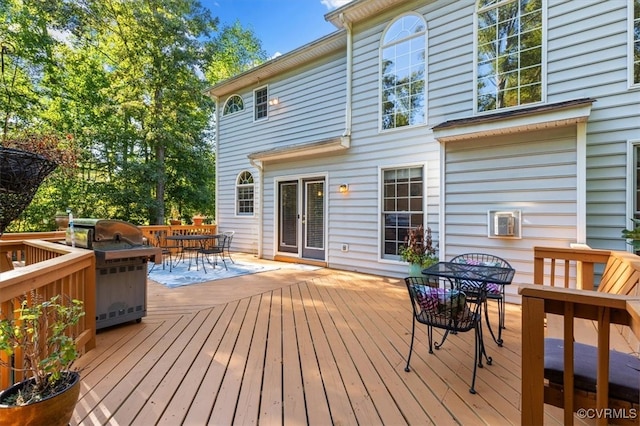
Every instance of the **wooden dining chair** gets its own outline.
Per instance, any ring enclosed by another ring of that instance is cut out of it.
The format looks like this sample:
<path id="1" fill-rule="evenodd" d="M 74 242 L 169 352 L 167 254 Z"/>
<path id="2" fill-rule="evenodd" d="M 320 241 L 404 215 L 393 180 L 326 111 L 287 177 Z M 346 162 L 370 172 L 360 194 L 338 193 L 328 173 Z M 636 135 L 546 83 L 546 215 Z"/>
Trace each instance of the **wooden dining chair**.
<path id="1" fill-rule="evenodd" d="M 498 346 L 502 346 L 501 330 L 505 328 L 505 285 L 501 285 L 493 283 L 486 284 L 485 313 L 485 318 L 489 327 L 491 334 Z M 482 253 L 467 253 L 456 256 L 450 261 L 454 263 L 477 265 L 494 266 L 504 268 L 511 268 L 511 266 L 506 260 L 494 255 Z M 489 315 L 487 305 L 487 300 L 493 300 L 497 302 L 498 312 L 498 332 L 496 337 L 490 324 Z M 468 293 L 478 291 L 478 284 L 472 281 L 463 281 L 461 284 L 462 290 Z"/>
<path id="2" fill-rule="evenodd" d="M 474 365 L 470 393 L 475 394 L 475 383 L 477 367 L 483 367 L 483 356 L 489 366 L 493 360 L 486 355 L 482 338 L 481 315 L 480 311 L 483 300 L 477 297 L 469 297 L 456 286 L 455 281 L 440 277 L 421 276 L 405 278 L 413 312 L 412 330 L 410 348 L 405 371 L 410 372 L 410 363 L 414 344 L 416 323 L 426 324 L 429 349 L 429 353 L 433 354 L 433 348 L 438 349 L 442 346 L 450 333 L 466 332 L 473 330 L 475 335 L 474 352 Z M 440 342 L 433 343 L 433 328 L 445 330 Z"/>

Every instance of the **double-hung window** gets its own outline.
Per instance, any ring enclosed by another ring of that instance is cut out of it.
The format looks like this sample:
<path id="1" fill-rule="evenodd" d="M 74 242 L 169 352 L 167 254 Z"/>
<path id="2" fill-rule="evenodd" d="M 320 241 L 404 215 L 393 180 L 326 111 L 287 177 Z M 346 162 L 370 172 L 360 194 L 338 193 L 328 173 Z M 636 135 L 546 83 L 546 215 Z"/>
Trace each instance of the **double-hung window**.
<path id="1" fill-rule="evenodd" d="M 236 188 L 236 214 L 240 216 L 252 216 L 254 213 L 254 179 L 252 174 L 248 171 L 244 171 L 237 177 Z"/>
<path id="2" fill-rule="evenodd" d="M 424 224 L 424 189 L 423 166 L 383 169 L 381 173 L 382 187 L 382 221 L 383 225 L 382 248 L 382 258 L 389 259 L 399 259 L 400 250 L 405 243 L 405 239 L 410 229 Z"/>
<path id="3" fill-rule="evenodd" d="M 476 27 L 477 40 L 476 51 L 476 108 L 478 112 L 491 111 L 539 102 L 543 101 L 543 0 L 477 0 Z"/>
<path id="4" fill-rule="evenodd" d="M 267 87 L 263 87 L 254 91 L 254 121 L 262 120 L 268 118 L 268 92 Z"/>

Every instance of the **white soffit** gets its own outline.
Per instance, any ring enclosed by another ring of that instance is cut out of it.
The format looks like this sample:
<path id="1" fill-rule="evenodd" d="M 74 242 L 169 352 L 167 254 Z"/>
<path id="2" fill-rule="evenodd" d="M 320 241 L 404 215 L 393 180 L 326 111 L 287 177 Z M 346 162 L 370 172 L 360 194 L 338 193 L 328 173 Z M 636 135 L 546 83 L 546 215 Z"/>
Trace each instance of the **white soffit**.
<path id="1" fill-rule="evenodd" d="M 444 122 L 433 127 L 434 137 L 440 142 L 448 142 L 481 138 L 525 132 L 529 132 L 574 125 L 580 122 L 584 122 L 588 119 L 594 99 L 579 99 L 577 100 L 545 105 L 523 109 Z"/>
<path id="2" fill-rule="evenodd" d="M 248 158 L 253 161 L 258 161 L 264 163 L 272 161 L 284 160 L 306 156 L 314 156 L 331 153 L 344 150 L 350 148 L 350 137 L 346 136 L 333 138 L 310 143 L 294 145 L 257 152 L 249 154 Z"/>

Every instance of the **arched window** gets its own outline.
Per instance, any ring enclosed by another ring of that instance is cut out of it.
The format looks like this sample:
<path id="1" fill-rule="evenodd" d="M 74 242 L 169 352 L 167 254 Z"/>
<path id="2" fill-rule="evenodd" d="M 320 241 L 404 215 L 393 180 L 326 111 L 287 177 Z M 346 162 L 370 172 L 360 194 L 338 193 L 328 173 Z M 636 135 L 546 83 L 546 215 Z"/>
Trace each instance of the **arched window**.
<path id="1" fill-rule="evenodd" d="M 224 116 L 237 112 L 244 110 L 243 98 L 238 95 L 233 95 L 228 98 L 224 106 L 223 113 Z"/>
<path id="2" fill-rule="evenodd" d="M 236 192 L 237 196 L 236 205 L 236 214 L 250 216 L 254 214 L 254 179 L 252 174 L 248 171 L 243 171 L 238 176 L 236 184 Z"/>
<path id="3" fill-rule="evenodd" d="M 422 16 L 415 14 L 409 14 L 397 18 L 388 28 L 383 35 L 381 50 L 381 126 L 384 130 L 407 126 L 426 124 L 426 23 Z"/>

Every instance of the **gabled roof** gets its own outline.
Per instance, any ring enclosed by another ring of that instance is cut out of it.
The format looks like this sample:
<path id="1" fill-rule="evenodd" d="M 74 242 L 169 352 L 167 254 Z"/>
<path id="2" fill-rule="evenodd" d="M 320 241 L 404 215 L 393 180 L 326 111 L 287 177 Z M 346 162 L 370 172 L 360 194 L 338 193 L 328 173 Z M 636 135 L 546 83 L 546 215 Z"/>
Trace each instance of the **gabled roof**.
<path id="1" fill-rule="evenodd" d="M 346 23 L 356 23 L 369 18 L 399 4 L 404 4 L 407 0 L 353 0 L 353 1 L 325 15 L 325 20 L 335 25 L 338 31 L 316 40 L 301 47 L 264 63 L 238 75 L 218 83 L 206 90 L 211 97 L 220 97 L 231 94 L 245 87 L 257 84 L 275 76 L 304 65 L 310 62 L 342 49 L 346 50 L 347 39 L 346 32 Z"/>
<path id="2" fill-rule="evenodd" d="M 314 41 L 283 55 L 277 57 L 238 75 L 218 83 L 206 90 L 209 95 L 213 97 L 219 97 L 233 93 L 240 89 L 254 84 L 258 84 L 272 77 L 303 65 L 334 52 L 346 48 L 347 37 L 346 36 L 346 30 L 339 30 L 324 37 Z"/>

